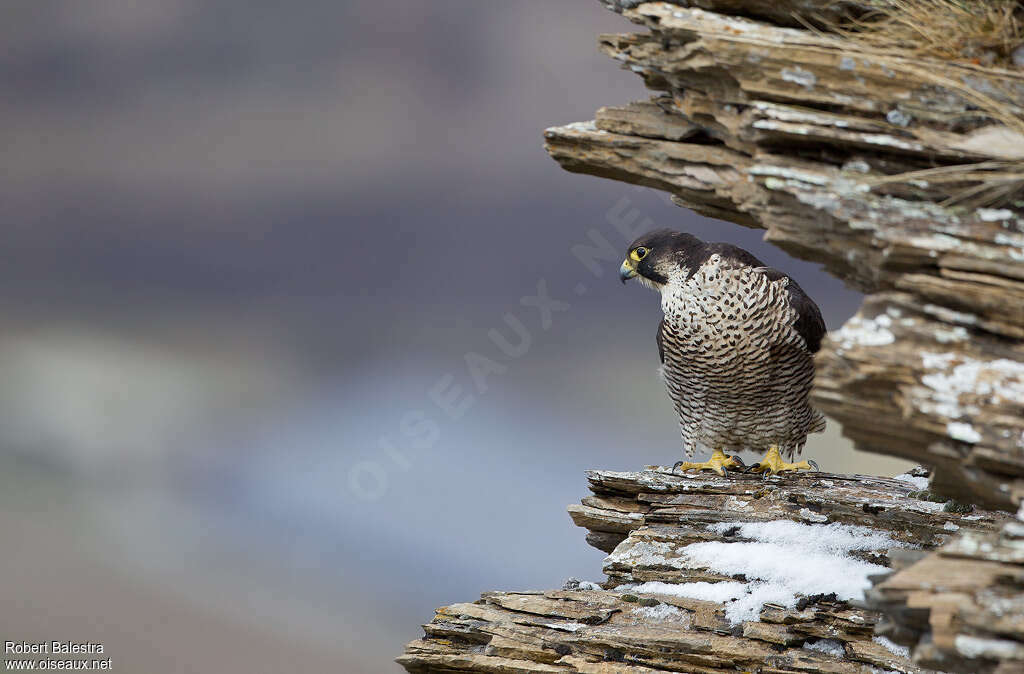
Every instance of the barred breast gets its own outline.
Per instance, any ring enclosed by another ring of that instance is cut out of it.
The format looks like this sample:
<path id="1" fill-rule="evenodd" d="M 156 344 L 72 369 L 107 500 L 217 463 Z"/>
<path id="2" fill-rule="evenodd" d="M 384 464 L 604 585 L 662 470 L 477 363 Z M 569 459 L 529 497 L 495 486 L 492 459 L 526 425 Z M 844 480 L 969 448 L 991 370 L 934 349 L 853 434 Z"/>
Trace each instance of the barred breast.
<path id="1" fill-rule="evenodd" d="M 664 378 L 680 420 L 680 427 L 685 451 L 691 456 L 697 443 L 727 452 L 750 450 L 763 451 L 774 444 L 789 458 L 801 451 L 808 433 L 824 430 L 824 417 L 810 406 L 808 399 L 814 376 L 813 356 L 793 325 L 797 317 L 787 293 L 788 278 L 770 279 L 767 273 L 713 254 L 699 269 L 687 278 L 672 278 L 662 292 L 662 308 L 665 315 L 660 334 Z"/>

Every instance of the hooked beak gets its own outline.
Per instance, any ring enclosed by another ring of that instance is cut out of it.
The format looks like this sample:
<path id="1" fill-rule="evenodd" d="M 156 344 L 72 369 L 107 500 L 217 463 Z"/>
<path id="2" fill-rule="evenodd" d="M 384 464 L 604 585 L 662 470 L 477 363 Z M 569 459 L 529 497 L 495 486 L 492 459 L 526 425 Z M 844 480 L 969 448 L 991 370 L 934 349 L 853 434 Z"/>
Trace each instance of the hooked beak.
<path id="1" fill-rule="evenodd" d="M 620 267 L 620 278 L 623 284 L 628 280 L 638 275 L 631 259 L 625 259 Z"/>

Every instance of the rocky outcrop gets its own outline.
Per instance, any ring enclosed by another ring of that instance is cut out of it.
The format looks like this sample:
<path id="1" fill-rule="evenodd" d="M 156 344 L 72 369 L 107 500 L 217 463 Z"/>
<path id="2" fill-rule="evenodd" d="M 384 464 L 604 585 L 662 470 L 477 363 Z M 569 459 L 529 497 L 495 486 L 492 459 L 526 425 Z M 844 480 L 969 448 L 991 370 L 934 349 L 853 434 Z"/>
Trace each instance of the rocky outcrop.
<path id="1" fill-rule="evenodd" d="M 859 601 L 873 576 L 885 576 L 890 566 L 910 563 L 963 530 L 994 537 L 1008 516 L 978 509 L 966 514 L 953 504 L 927 500 L 921 474 L 893 479 L 816 473 L 764 479 L 750 475 L 675 475 L 661 468 L 635 473 L 588 471 L 591 495 L 568 509 L 575 523 L 588 530 L 587 541 L 610 554 L 603 565 L 607 580 L 602 586 L 573 580 L 556 592 L 486 592 L 479 601 L 440 608 L 422 638 L 410 644 L 398 660 L 409 672 L 641 672 L 664 671 L 707 672 L 811 672 L 924 671 L 908 657 L 908 648 L 874 632 L 885 615 Z M 906 600 L 886 589 L 888 601 Z M 901 578 L 898 573 L 879 588 Z"/>
<path id="2" fill-rule="evenodd" d="M 606 2 L 647 32 L 601 36 L 601 49 L 641 77 L 656 94 L 651 100 L 598 110 L 594 120 L 546 130 L 546 149 L 566 169 L 667 190 L 678 204 L 709 216 L 767 230 L 765 238 L 801 258 L 813 260 L 869 296 L 860 313 L 829 337 L 819 359 L 815 401 L 861 449 L 902 457 L 934 467 L 933 489 L 961 500 L 1016 510 L 1024 493 L 1024 216 L 1024 73 L 959 62 L 911 58 L 859 47 L 856 40 L 803 27 L 793 17 L 852 11 L 864 4 L 798 0 L 776 4 L 739 0 L 706 0 L 699 2 Z"/>
<path id="3" fill-rule="evenodd" d="M 671 193 L 674 202 L 708 216 L 766 230 L 765 238 L 799 257 L 816 262 L 868 295 L 859 313 L 828 337 L 818 357 L 814 400 L 861 449 L 908 458 L 931 468 L 895 479 L 814 473 L 781 478 L 678 476 L 657 468 L 638 473 L 589 472 L 592 495 L 568 509 L 590 544 L 608 553 L 602 585 L 574 582 L 555 592 L 487 593 L 477 602 L 443 607 L 399 661 L 410 672 L 713 672 L 1024 671 L 1024 524 L 999 510 L 1017 510 L 1024 498 L 1024 71 L 881 49 L 834 25 L 848 18 L 869 15 L 887 0 L 675 0 L 671 2 L 601 1 L 643 28 L 639 33 L 601 36 L 600 49 L 645 80 L 652 99 L 599 109 L 594 119 L 546 130 L 546 150 L 567 170 L 653 187 Z"/>
<path id="4" fill-rule="evenodd" d="M 886 616 L 877 630 L 893 642 L 913 647 L 915 660 L 920 665 L 942 671 L 979 672 L 1024 672 L 1024 523 L 1016 520 L 1005 524 L 999 532 L 968 532 L 934 554 L 900 570 L 869 591 L 869 605 Z"/>

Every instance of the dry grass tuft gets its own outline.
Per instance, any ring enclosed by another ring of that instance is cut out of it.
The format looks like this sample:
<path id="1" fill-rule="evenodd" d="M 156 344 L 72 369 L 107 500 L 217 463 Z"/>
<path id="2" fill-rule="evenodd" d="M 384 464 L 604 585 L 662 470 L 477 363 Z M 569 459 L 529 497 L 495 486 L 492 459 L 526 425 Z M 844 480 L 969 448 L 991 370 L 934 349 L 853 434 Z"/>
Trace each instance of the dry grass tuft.
<path id="1" fill-rule="evenodd" d="M 932 185 L 945 185 L 949 192 L 949 197 L 941 203 L 944 207 L 958 206 L 970 209 L 991 206 L 1011 206 L 1019 208 L 1024 197 L 1024 167 L 1020 162 L 991 161 L 962 165 L 947 166 L 867 179 L 868 185 L 877 186 L 895 183 L 912 183 L 916 181 L 924 181 Z"/>
<path id="2" fill-rule="evenodd" d="M 1024 0 L 873 0 L 874 11 L 858 18 L 849 18 L 840 24 L 823 21 L 825 31 L 801 20 L 808 29 L 820 34 L 827 32 L 846 37 L 854 50 L 868 54 L 894 71 L 912 74 L 955 92 L 1015 131 L 1024 135 L 1024 115 L 1013 94 L 997 89 L 985 93 L 914 60 L 925 58 L 1016 70 L 1012 62 L 1013 51 L 1024 46 Z"/>
<path id="3" fill-rule="evenodd" d="M 869 48 L 921 57 L 967 61 L 986 66 L 1010 64 L 1012 52 L 1024 42 L 1024 5 L 1018 0 L 875 0 L 876 10 L 858 19 L 851 19 L 843 25 L 831 28 Z"/>
<path id="4" fill-rule="evenodd" d="M 907 73 L 956 93 L 1012 130 L 1024 136 L 1024 118 L 1020 104 L 1010 92 L 999 90 L 982 91 L 914 59 L 934 59 L 992 68 L 1018 69 L 1012 62 L 1014 51 L 1024 45 L 1024 0 L 873 0 L 874 11 L 855 19 L 851 18 L 838 25 L 826 25 L 827 30 L 848 39 L 855 49 L 866 52 L 895 71 Z M 964 165 L 942 167 L 877 178 L 872 182 L 876 185 L 924 181 L 932 185 L 942 185 L 949 195 L 942 205 L 969 208 L 988 206 L 1024 207 L 1024 165 L 1020 162 L 990 161 Z"/>

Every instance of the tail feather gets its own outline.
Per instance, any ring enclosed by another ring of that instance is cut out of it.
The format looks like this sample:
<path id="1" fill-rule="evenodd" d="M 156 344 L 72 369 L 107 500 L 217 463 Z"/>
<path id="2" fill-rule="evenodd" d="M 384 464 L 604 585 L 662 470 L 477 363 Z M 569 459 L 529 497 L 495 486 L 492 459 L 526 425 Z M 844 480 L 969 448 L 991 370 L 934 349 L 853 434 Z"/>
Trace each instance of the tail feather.
<path id="1" fill-rule="evenodd" d="M 816 410 L 812 410 L 812 419 L 808 429 L 808 433 L 820 433 L 824 431 L 826 427 L 826 419 L 820 411 Z"/>

